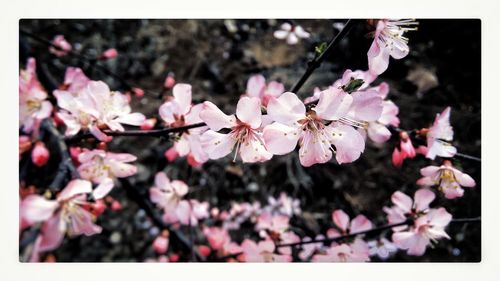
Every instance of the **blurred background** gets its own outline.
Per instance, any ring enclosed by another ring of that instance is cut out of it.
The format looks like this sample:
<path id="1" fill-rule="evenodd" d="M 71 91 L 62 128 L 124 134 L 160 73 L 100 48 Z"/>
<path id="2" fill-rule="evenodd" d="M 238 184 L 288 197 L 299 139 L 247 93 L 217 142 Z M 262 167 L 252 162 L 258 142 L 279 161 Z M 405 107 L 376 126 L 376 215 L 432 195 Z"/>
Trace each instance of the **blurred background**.
<path id="1" fill-rule="evenodd" d="M 81 67 L 92 80 L 104 80 L 114 90 L 126 91 L 138 86 L 146 91 L 144 97 L 132 97 L 132 109 L 149 117 L 158 117 L 158 108 L 171 93 L 162 86 L 168 74 L 179 82 L 193 85 L 193 102 L 212 101 L 227 113 L 234 112 L 237 101 L 245 91 L 248 78 L 253 74 L 261 73 L 269 80 L 280 80 L 289 90 L 306 69 L 308 60 L 313 59 L 315 46 L 330 40 L 346 20 L 292 20 L 311 33 L 311 37 L 292 46 L 272 36 L 284 20 L 69 20 L 20 20 L 20 29 L 50 41 L 61 33 L 77 52 L 92 58 L 98 57 L 105 49 L 117 48 L 118 58 L 99 62 L 119 77 L 93 67 L 93 63 L 69 56 L 59 58 L 49 53 L 47 46 L 20 33 L 20 67 L 24 67 L 28 57 L 35 57 L 46 75 L 38 78 L 44 82 L 59 85 L 63 80 L 66 66 Z M 419 169 L 432 163 L 421 156 L 405 162 L 402 168 L 394 168 L 391 163 L 391 155 L 396 143 L 396 137 L 381 146 L 368 142 L 364 153 L 356 162 L 339 166 L 335 161 L 307 168 L 299 166 L 297 153 L 276 157 L 263 164 L 244 164 L 229 157 L 205 163 L 201 168 L 190 168 L 183 157 L 169 164 L 163 154 L 171 145 L 169 140 L 152 138 L 116 138 L 107 146 L 110 152 L 127 152 L 136 155 L 139 172 L 129 181 L 146 195 L 156 172 L 163 170 L 172 178 L 186 181 L 191 188 L 190 197 L 205 201 L 222 210 L 229 208 L 231 202 L 266 202 L 269 196 L 277 197 L 281 191 L 300 200 L 303 214 L 292 219 L 291 224 L 309 237 L 324 232 L 331 226 L 331 211 L 343 208 L 348 214 L 365 214 L 376 226 L 387 223 L 381 207 L 391 205 L 390 196 L 396 189 L 412 195 L 417 189 L 415 182 L 420 177 Z M 419 30 L 408 33 L 410 54 L 402 60 L 391 60 L 389 67 L 373 84 L 384 81 L 390 84 L 390 97 L 400 108 L 401 127 L 408 129 L 421 128 L 431 125 L 436 115 L 447 106 L 452 106 L 451 121 L 455 131 L 454 143 L 459 152 L 481 157 L 481 20 L 434 20 L 419 20 Z M 142 261 L 156 256 L 150 244 L 160 231 L 119 186 L 111 194 L 123 207 L 118 211 L 106 210 L 96 223 L 104 227 L 100 235 L 67 239 L 52 255 L 59 261 Z M 302 98 L 312 95 L 314 87 L 326 88 L 342 75 L 345 69 L 367 69 L 367 52 L 372 41 L 368 24 L 363 23 L 355 26 L 334 52 L 310 78 L 298 94 Z M 448 231 L 452 239 L 438 243 L 434 249 L 428 249 L 424 257 L 411 257 L 400 251 L 388 261 L 458 261 L 477 262 L 481 260 L 481 223 L 450 224 Z M 481 215 L 481 166 L 479 162 L 458 159 L 453 163 L 477 181 L 476 189 L 466 189 L 464 197 L 450 201 L 439 195 L 433 204 L 443 206 L 456 218 L 476 217 Z M 26 185 L 47 186 L 57 169 L 57 158 L 41 169 L 32 169 L 21 159 L 20 166 L 29 171 L 29 177 L 23 179 Z M 231 233 L 234 240 L 239 241 L 245 231 L 243 226 L 239 233 Z"/>

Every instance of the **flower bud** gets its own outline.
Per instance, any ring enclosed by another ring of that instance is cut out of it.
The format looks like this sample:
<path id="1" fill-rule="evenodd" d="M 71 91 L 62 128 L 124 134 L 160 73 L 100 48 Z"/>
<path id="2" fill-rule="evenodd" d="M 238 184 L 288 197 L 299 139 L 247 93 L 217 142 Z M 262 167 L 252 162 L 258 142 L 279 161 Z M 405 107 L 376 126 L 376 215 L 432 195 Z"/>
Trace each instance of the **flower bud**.
<path id="1" fill-rule="evenodd" d="M 109 59 L 116 58 L 118 56 L 118 52 L 115 48 L 112 48 L 108 49 L 102 53 L 101 58 L 105 59 Z"/>
<path id="2" fill-rule="evenodd" d="M 40 167 L 44 166 L 47 162 L 49 158 L 49 152 L 47 148 L 45 146 L 43 142 L 37 142 L 32 152 L 32 161 L 36 166 Z"/>

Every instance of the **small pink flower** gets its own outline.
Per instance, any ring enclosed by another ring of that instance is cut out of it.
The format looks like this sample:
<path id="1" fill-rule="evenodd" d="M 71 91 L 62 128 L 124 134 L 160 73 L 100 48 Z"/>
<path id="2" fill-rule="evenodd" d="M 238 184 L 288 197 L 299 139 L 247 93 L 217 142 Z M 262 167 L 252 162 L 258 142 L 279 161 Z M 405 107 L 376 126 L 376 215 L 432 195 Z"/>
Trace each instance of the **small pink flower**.
<path id="1" fill-rule="evenodd" d="M 257 219 L 257 223 L 255 227 L 257 231 L 259 231 L 262 238 L 270 238 L 274 240 L 280 239 L 280 237 L 289 227 L 289 217 L 282 215 L 272 215 L 267 212 L 263 212 Z"/>
<path id="2" fill-rule="evenodd" d="M 266 86 L 266 82 L 264 76 L 260 75 L 254 75 L 249 78 L 247 83 L 246 96 L 251 97 L 255 97 L 260 99 L 263 106 L 267 106 L 268 100 L 269 102 L 270 97 L 277 97 L 286 91 L 283 84 L 276 81 L 271 81 Z"/>
<path id="3" fill-rule="evenodd" d="M 278 39 L 286 39 L 286 41 L 289 45 L 293 45 L 297 44 L 300 40 L 301 39 L 305 39 L 310 37 L 310 34 L 303 29 L 300 25 L 292 25 L 289 23 L 283 23 L 280 27 L 280 29 L 274 32 L 274 37 Z"/>
<path id="4" fill-rule="evenodd" d="M 196 200 L 182 200 L 177 204 L 175 208 L 170 210 L 166 209 L 163 217 L 164 221 L 168 223 L 179 223 L 183 225 L 189 225 L 194 226 L 198 225 L 198 221 L 209 217 L 209 213 L 208 210 L 209 206 L 207 202 L 200 202 Z"/>
<path id="5" fill-rule="evenodd" d="M 72 48 L 71 44 L 67 41 L 66 40 L 63 35 L 56 35 L 53 40 L 52 43 L 53 44 L 58 47 L 58 48 L 51 46 L 49 49 L 50 52 L 55 55 L 59 57 L 61 57 L 67 55 L 72 49 Z"/>
<path id="6" fill-rule="evenodd" d="M 259 98 L 241 97 L 237 105 L 236 115 L 229 116 L 223 113 L 217 106 L 210 102 L 205 102 L 203 109 L 198 116 L 212 129 L 202 134 L 201 139 L 202 147 L 207 153 L 210 159 L 218 159 L 230 154 L 236 145 L 235 160 L 237 155 L 240 155 L 242 161 L 250 163 L 268 161 L 273 155 L 266 150 L 261 131 L 262 120 L 261 105 Z M 217 132 L 224 128 L 228 128 L 232 130 L 227 134 Z"/>
<path id="7" fill-rule="evenodd" d="M 231 239 L 226 229 L 218 227 L 204 227 L 203 230 L 204 235 L 206 236 L 209 243 L 212 249 L 216 250 L 220 250 L 221 249 L 227 244 L 231 242 Z"/>
<path id="8" fill-rule="evenodd" d="M 450 124 L 450 114 L 451 108 L 447 107 L 441 114 L 437 114 L 433 125 L 429 129 L 427 133 L 427 147 L 428 149 L 426 157 L 434 160 L 436 156 L 447 157 L 452 157 L 457 153 L 457 149 L 449 143 L 453 140 L 453 128 Z"/>
<path id="9" fill-rule="evenodd" d="M 78 159 L 81 164 L 78 168 L 78 172 L 82 178 L 93 182 L 100 185 L 92 192 L 95 199 L 100 199 L 106 196 L 114 186 L 113 179 L 116 178 L 128 177 L 133 175 L 137 172 L 137 168 L 129 163 L 137 159 L 134 155 L 123 153 L 113 153 L 95 149 L 96 150 L 88 150 L 84 151 L 78 155 Z"/>
<path id="10" fill-rule="evenodd" d="M 382 74 L 388 68 L 389 58 L 400 59 L 408 55 L 409 51 L 408 40 L 403 34 L 408 31 L 415 30 L 418 23 L 412 20 L 398 20 L 380 19 L 377 23 L 374 40 L 367 54 L 369 67 L 370 71 L 377 75 Z"/>
<path id="11" fill-rule="evenodd" d="M 19 126 L 22 127 L 24 132 L 29 133 L 39 126 L 42 120 L 50 116 L 52 112 L 53 106 L 47 99 L 47 94 L 41 85 L 37 78 L 36 71 L 36 62 L 34 58 L 30 58 L 27 62 L 26 69 L 20 71 L 19 82 L 19 119 L 20 123 Z"/>
<path id="12" fill-rule="evenodd" d="M 247 262 L 291 262 L 291 256 L 287 255 L 281 255 L 274 253 L 275 247 L 274 243 L 270 240 L 260 241 L 258 244 L 251 240 L 246 239 L 242 242 L 241 246 L 243 254 L 238 257 L 241 260 Z"/>
<path id="13" fill-rule="evenodd" d="M 191 105 L 192 99 L 191 85 L 187 84 L 176 84 L 173 89 L 173 98 L 166 102 L 160 107 L 159 112 L 162 119 L 171 127 L 179 127 L 199 123 L 203 121 L 200 118 L 200 113 L 203 109 L 203 104 Z M 206 152 L 202 147 L 201 138 L 201 134 L 208 128 L 204 127 L 199 128 L 194 128 L 181 133 L 174 143 L 173 149 L 177 152 L 179 156 L 183 157 L 191 154 L 198 163 L 203 163 L 208 160 L 208 156 Z"/>
<path id="14" fill-rule="evenodd" d="M 169 244 L 169 240 L 168 235 L 166 235 L 160 234 L 153 242 L 153 247 L 154 251 L 158 254 L 164 254 L 167 252 Z"/>
<path id="15" fill-rule="evenodd" d="M 285 192 L 281 192 L 279 198 L 277 199 L 272 196 L 268 197 L 268 204 L 265 208 L 266 211 L 272 213 L 276 213 L 284 215 L 290 217 L 301 213 L 300 202 L 298 199 L 294 199 L 288 196 Z"/>
<path id="16" fill-rule="evenodd" d="M 182 199 L 188 192 L 188 187 L 183 181 L 177 180 L 170 181 L 164 172 L 158 172 L 155 177 L 155 186 L 149 189 L 151 201 L 167 211 L 174 210 Z"/>
<path id="17" fill-rule="evenodd" d="M 109 59 L 116 58 L 118 56 L 118 52 L 115 48 L 111 48 L 106 50 L 101 54 L 101 57 L 105 59 Z"/>
<path id="18" fill-rule="evenodd" d="M 366 244 L 369 246 L 369 252 L 370 256 L 377 256 L 381 259 L 384 260 L 390 257 L 391 254 L 397 252 L 397 248 L 394 244 L 384 237 L 381 238 L 377 240 L 375 240 L 370 241 Z"/>
<path id="19" fill-rule="evenodd" d="M 25 198 L 21 204 L 20 216 L 30 224 L 39 222 L 43 222 L 41 229 L 41 240 L 38 246 L 38 251 L 43 252 L 55 249 L 61 244 L 65 235 L 74 236 L 83 234 L 87 236 L 93 235 L 101 232 L 101 228 L 93 223 L 95 217 L 84 207 L 87 205 L 86 198 L 87 194 L 92 193 L 92 184 L 88 181 L 75 179 L 71 181 L 57 196 L 57 200 L 48 200 L 39 195 L 31 195 Z"/>
<path id="20" fill-rule="evenodd" d="M 464 191 L 461 187 L 474 187 L 476 184 L 474 180 L 468 175 L 464 173 L 453 167 L 449 160 L 445 160 L 443 164 L 439 167 L 435 166 L 429 166 L 421 169 L 420 172 L 423 177 L 418 180 L 416 184 L 423 186 L 433 186 L 438 185 L 440 190 L 444 193 L 447 199 L 454 199 L 463 196 Z"/>
<path id="21" fill-rule="evenodd" d="M 452 216 L 443 207 L 438 209 L 432 209 L 428 211 L 428 213 L 418 218 L 408 231 L 397 232 L 392 235 L 392 239 L 395 245 L 400 249 L 407 250 L 407 254 L 411 255 L 420 256 L 424 254 L 427 246 L 431 244 L 431 242 L 437 242 L 437 240 L 443 238 L 450 239 L 450 238 L 444 229 L 450 222 L 452 220 Z"/>
<path id="22" fill-rule="evenodd" d="M 37 142 L 33 150 L 31 155 L 32 159 L 32 161 L 37 167 L 41 167 L 45 165 L 46 164 L 48 160 L 50 155 L 49 152 L 44 143 L 39 141 L 40 142 Z"/>
<path id="23" fill-rule="evenodd" d="M 366 231 L 372 228 L 372 223 L 363 215 L 358 215 L 351 221 L 348 215 L 342 210 L 335 210 L 332 214 L 332 219 L 335 225 L 339 228 L 340 232 L 334 229 L 328 229 L 328 237 L 336 237 L 344 235 Z"/>
<path id="24" fill-rule="evenodd" d="M 322 250 L 324 248 L 324 244 L 322 242 L 318 242 L 316 243 L 311 243 L 303 244 L 302 247 L 301 251 L 299 253 L 299 258 L 304 261 L 307 261 L 312 255 L 318 251 Z M 306 242 L 312 241 L 311 237 L 305 237 L 301 241 Z M 323 235 L 317 235 L 315 239 L 316 240 L 321 240 L 325 238 Z"/>

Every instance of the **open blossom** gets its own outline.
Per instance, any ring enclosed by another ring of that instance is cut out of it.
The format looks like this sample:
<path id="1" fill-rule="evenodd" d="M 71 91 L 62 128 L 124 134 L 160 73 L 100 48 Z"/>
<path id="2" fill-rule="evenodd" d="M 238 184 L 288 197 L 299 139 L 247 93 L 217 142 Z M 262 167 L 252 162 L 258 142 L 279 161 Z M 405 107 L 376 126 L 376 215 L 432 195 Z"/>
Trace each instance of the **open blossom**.
<path id="1" fill-rule="evenodd" d="M 414 225 L 411 226 L 409 230 L 393 233 L 392 238 L 395 245 L 400 249 L 407 250 L 407 254 L 411 255 L 420 256 L 424 254 L 427 246 L 441 238 L 451 239 L 450 238 L 444 229 L 449 224 L 453 217 L 443 208 L 438 209 L 431 209 L 424 215 L 415 220 Z"/>
<path id="2" fill-rule="evenodd" d="M 188 193 L 188 187 L 183 181 L 177 180 L 170 181 L 164 172 L 158 172 L 155 177 L 155 186 L 150 189 L 150 197 L 151 201 L 167 211 L 175 210 L 175 209 L 184 196 Z"/>
<path id="3" fill-rule="evenodd" d="M 83 129 L 88 129 L 97 138 L 102 141 L 109 141 L 110 137 L 100 130 L 106 127 L 113 131 L 123 131 L 125 130 L 121 124 L 125 124 L 139 126 L 144 122 L 145 116 L 140 113 L 131 113 L 129 102 L 125 95 L 118 92 L 112 92 L 104 82 L 100 81 L 91 81 L 82 89 L 77 93 L 61 90 L 54 91 L 59 106 L 62 110 L 58 112 L 58 116 L 65 124 L 67 128 L 65 134 L 68 136 L 73 136 Z"/>
<path id="4" fill-rule="evenodd" d="M 274 37 L 278 39 L 286 39 L 286 42 L 290 45 L 294 45 L 298 43 L 300 39 L 305 39 L 310 37 L 310 34 L 303 29 L 300 25 L 293 25 L 289 23 L 283 23 L 280 27 L 280 29 L 274 32 Z"/>
<path id="5" fill-rule="evenodd" d="M 257 231 L 259 231 L 261 237 L 264 238 L 270 237 L 273 241 L 279 239 L 282 234 L 289 228 L 289 217 L 284 215 L 273 215 L 267 212 L 262 212 L 257 219 L 257 223 L 255 227 Z"/>
<path id="6" fill-rule="evenodd" d="M 300 202 L 298 199 L 294 199 L 288 196 L 285 192 L 281 192 L 279 198 L 277 199 L 272 196 L 268 197 L 268 205 L 264 208 L 267 212 L 285 215 L 291 217 L 292 215 L 301 214 Z"/>
<path id="7" fill-rule="evenodd" d="M 369 67 L 370 71 L 378 75 L 384 72 L 388 68 L 389 58 L 400 59 L 408 55 L 409 51 L 408 42 L 408 38 L 404 37 L 404 33 L 416 29 L 417 22 L 413 20 L 400 20 L 380 19 L 377 23 L 374 40 L 367 54 Z"/>
<path id="8" fill-rule="evenodd" d="M 34 58 L 29 58 L 27 62 L 26 69 L 20 71 L 19 82 L 19 115 L 20 127 L 22 126 L 24 132 L 30 133 L 38 126 L 42 120 L 50 116 L 53 108 L 52 104 L 47 99 L 47 94 L 41 85 L 37 78 L 36 71 L 36 62 Z"/>
<path id="9" fill-rule="evenodd" d="M 476 184 L 473 178 L 466 174 L 453 167 L 451 162 L 449 160 L 445 160 L 443 164 L 440 167 L 436 166 L 429 166 L 421 169 L 420 171 L 423 177 L 417 181 L 417 184 L 423 186 L 433 186 L 437 185 L 444 194 L 447 199 L 452 199 L 464 196 L 463 195 L 464 191 L 461 187 L 474 187 Z"/>
<path id="10" fill-rule="evenodd" d="M 137 159 L 134 155 L 125 153 L 113 153 L 102 150 L 94 149 L 96 150 L 88 150 L 79 154 L 78 159 L 81 164 L 78 168 L 78 172 L 82 178 L 93 182 L 100 185 L 93 191 L 94 199 L 100 199 L 107 195 L 114 186 L 113 179 L 118 178 L 127 177 L 133 175 L 137 172 L 137 167 L 129 163 Z"/>
<path id="11" fill-rule="evenodd" d="M 390 207 L 384 207 L 383 210 L 387 214 L 387 218 L 390 224 L 395 224 L 400 223 L 406 221 L 407 217 L 414 219 L 428 212 L 430 203 L 435 199 L 435 194 L 431 191 L 427 189 L 418 189 L 414 195 L 414 199 L 403 193 L 399 191 L 394 192 L 391 197 L 391 201 L 393 202 L 394 206 Z M 393 228 L 394 231 L 397 231 L 408 228 L 405 225 Z"/>
<path id="12" fill-rule="evenodd" d="M 450 114 L 451 108 L 447 107 L 441 114 L 437 114 L 433 125 L 428 129 L 427 134 L 427 152 L 426 157 L 434 160 L 436 156 L 447 157 L 452 157 L 456 154 L 457 150 L 454 146 L 452 146 L 449 142 L 453 140 L 453 128 L 450 124 Z"/>
<path id="13" fill-rule="evenodd" d="M 227 244 L 231 242 L 231 239 L 226 229 L 219 227 L 203 227 L 203 232 L 207 239 L 211 248 L 215 250 L 217 250 L 221 249 Z"/>
<path id="14" fill-rule="evenodd" d="M 366 231 L 372 228 L 372 224 L 364 215 L 360 215 L 356 216 L 352 221 L 349 217 L 343 210 L 335 210 L 332 214 L 332 219 L 335 225 L 339 228 L 340 232 L 335 229 L 328 229 L 328 237 L 336 237 L 344 235 Z"/>
<path id="15" fill-rule="evenodd" d="M 264 137 L 267 149 L 273 154 L 282 155 L 293 151 L 298 143 L 300 145 L 299 154 L 300 161 L 303 166 L 310 166 L 317 163 L 324 163 L 332 159 L 332 152 L 336 153 L 336 159 L 339 164 L 352 162 L 359 158 L 365 147 L 365 143 L 362 135 L 352 127 L 365 126 L 363 122 L 378 119 L 382 108 L 377 106 L 382 102 L 379 98 L 373 98 L 372 94 L 361 92 L 356 92 L 351 95 L 338 88 L 331 87 L 321 92 L 318 104 L 313 108 L 307 111 L 305 106 L 294 93 L 286 92 L 278 98 L 271 98 L 267 108 L 268 114 L 275 122 L 264 127 Z"/>
<path id="16" fill-rule="evenodd" d="M 238 257 L 239 260 L 247 262 L 289 262 L 293 259 L 288 255 L 280 255 L 275 253 L 275 246 L 273 242 L 269 240 L 261 241 L 257 243 L 249 239 L 245 239 L 242 243 L 241 246 L 243 254 Z"/>
<path id="17" fill-rule="evenodd" d="M 198 221 L 209 217 L 209 213 L 208 211 L 209 207 L 208 202 L 200 202 L 196 200 L 181 200 L 174 209 L 164 210 L 163 220 L 168 223 L 179 223 L 185 225 L 189 225 L 194 226 L 198 225 Z"/>
<path id="18" fill-rule="evenodd" d="M 52 43 L 53 44 L 58 47 L 58 48 L 51 46 L 49 49 L 50 52 L 55 55 L 59 57 L 61 57 L 67 55 L 72 49 L 72 47 L 70 43 L 65 39 L 63 35 L 56 35 L 53 40 Z"/>
<path id="19" fill-rule="evenodd" d="M 162 119 L 171 127 L 179 127 L 202 122 L 199 115 L 203 108 L 203 104 L 192 105 L 192 98 L 191 85 L 187 84 L 176 84 L 173 88 L 173 98 L 166 102 L 160 107 L 159 112 Z M 200 136 L 207 129 L 205 126 L 200 128 L 194 128 L 180 133 L 180 135 L 174 142 L 173 148 L 180 157 L 191 155 L 197 163 L 205 163 L 208 159 L 208 155 L 202 148 Z"/>
<path id="20" fill-rule="evenodd" d="M 325 247 L 323 243 L 324 242 L 318 242 L 316 243 L 309 243 L 301 245 L 301 250 L 299 253 L 299 257 L 301 260 L 306 261 L 317 251 L 323 250 Z M 325 238 L 322 234 L 315 236 L 315 240 L 321 240 Z M 312 241 L 312 237 L 305 237 L 301 241 L 306 242 Z"/>
<path id="21" fill-rule="evenodd" d="M 20 216 L 30 224 L 38 222 L 43 222 L 41 229 L 41 239 L 40 243 L 37 247 L 38 252 L 42 252 L 52 250 L 58 247 L 62 242 L 65 234 L 71 236 L 75 236 L 83 234 L 87 236 L 93 235 L 101 232 L 101 227 L 94 224 L 94 216 L 84 207 L 88 204 L 86 201 L 87 194 L 92 193 L 92 186 L 89 181 L 76 179 L 71 181 L 57 196 L 56 200 L 48 200 L 39 195 L 30 195 L 23 200 L 21 204 Z"/>
<path id="22" fill-rule="evenodd" d="M 264 76 L 260 75 L 254 75 L 249 78 L 247 83 L 246 96 L 251 97 L 256 97 L 260 99 L 263 106 L 267 106 L 268 100 L 269 102 L 270 97 L 278 97 L 286 91 L 283 84 L 276 81 L 271 81 L 266 86 L 266 82 Z"/>
<path id="23" fill-rule="evenodd" d="M 205 102 L 204 107 L 199 116 L 211 129 L 203 133 L 201 139 L 202 147 L 208 154 L 210 159 L 219 159 L 229 154 L 236 145 L 235 160 L 238 153 L 243 161 L 250 163 L 268 161 L 273 155 L 266 150 L 261 131 L 262 120 L 261 105 L 259 98 L 241 97 L 237 105 L 236 115 L 225 115 L 217 106 L 210 102 Z M 229 133 L 225 134 L 216 132 L 224 128 L 232 129 Z"/>

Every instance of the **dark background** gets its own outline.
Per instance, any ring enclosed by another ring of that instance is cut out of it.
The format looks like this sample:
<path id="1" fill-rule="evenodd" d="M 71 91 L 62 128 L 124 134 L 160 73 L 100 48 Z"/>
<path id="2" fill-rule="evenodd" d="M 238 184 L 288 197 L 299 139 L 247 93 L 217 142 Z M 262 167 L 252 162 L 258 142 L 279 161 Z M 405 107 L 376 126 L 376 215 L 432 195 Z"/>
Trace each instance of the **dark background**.
<path id="1" fill-rule="evenodd" d="M 281 80 L 289 90 L 302 74 L 317 45 L 328 40 L 339 31 L 331 25 L 345 20 L 293 20 L 312 34 L 310 39 L 292 47 L 272 36 L 283 20 L 30 20 L 20 20 L 20 29 L 51 41 L 56 34 L 63 34 L 76 51 L 94 58 L 107 48 L 117 48 L 119 57 L 100 63 L 124 79 L 125 83 L 74 57 L 57 58 L 49 53 L 48 47 L 20 34 L 20 63 L 23 68 L 28 56 L 34 56 L 47 77 L 38 77 L 46 83 L 57 85 L 62 82 L 66 66 L 80 66 L 92 80 L 104 80 L 113 89 L 125 91 L 131 86 L 138 86 L 146 90 L 144 98 L 132 98 L 132 108 L 150 117 L 157 116 L 162 94 L 171 95 L 170 91 L 163 91 L 163 81 L 168 73 L 174 74 L 176 81 L 193 85 L 194 102 L 211 100 L 227 113 L 233 112 L 239 96 L 245 92 L 246 82 L 250 75 L 261 72 L 269 79 Z M 252 165 L 232 162 L 229 158 L 207 162 L 202 169 L 190 169 L 183 158 L 168 164 L 162 154 L 172 144 L 164 139 L 116 138 L 107 146 L 111 152 L 128 152 L 138 156 L 139 173 L 130 180 L 145 193 L 152 185 L 154 174 L 163 169 L 172 178 L 185 180 L 192 187 L 189 197 L 207 201 L 221 209 L 227 208 L 231 201 L 265 201 L 269 195 L 278 196 L 281 191 L 300 199 L 304 215 L 291 219 L 294 227 L 302 229 L 298 234 L 316 235 L 324 232 L 332 225 L 330 215 L 334 209 L 344 209 L 349 215 L 363 213 L 378 226 L 387 223 L 381 207 L 390 205 L 390 196 L 396 189 L 412 195 L 417 189 L 415 182 L 420 176 L 418 170 L 432 163 L 438 166 L 439 160 L 433 162 L 420 156 L 405 163 L 401 169 L 391 166 L 391 154 L 396 142 L 394 138 L 380 147 L 368 142 L 365 152 L 358 161 L 340 166 L 333 162 L 306 168 L 300 167 L 296 153 L 275 157 L 266 163 Z M 391 88 L 390 97 L 400 108 L 401 127 L 406 129 L 421 128 L 431 125 L 436 115 L 447 106 L 452 106 L 451 121 L 455 131 L 454 143 L 461 153 L 481 156 L 481 20 L 429 19 L 420 21 L 419 30 L 409 33 L 411 54 L 401 60 L 391 60 L 389 68 L 375 83 L 387 81 Z M 158 230 L 120 187 L 116 187 L 111 195 L 123 204 L 123 209 L 117 212 L 107 210 L 97 221 L 104 229 L 100 235 L 68 239 L 53 253 L 58 261 L 141 261 L 155 255 L 150 245 Z M 363 23 L 356 26 L 329 58 L 311 77 L 298 95 L 302 97 L 310 96 L 314 87 L 325 88 L 339 78 L 345 69 L 367 69 L 366 54 L 371 43 L 369 26 Z M 480 223 L 451 224 L 447 231 L 452 238 L 449 242 L 442 240 L 422 257 L 412 257 L 400 252 L 388 261 L 481 261 L 481 232 Z M 464 197 L 447 201 L 440 193 L 433 205 L 445 207 L 455 218 L 475 217 L 481 215 L 481 167 L 479 162 L 458 159 L 453 163 L 477 181 L 476 189 L 466 189 Z M 52 158 L 44 169 L 34 169 L 25 157 L 20 161 L 21 181 L 41 187 L 47 186 L 57 169 L 57 158 Z M 438 85 L 424 93 L 406 77 L 416 68 L 423 74 L 422 85 L 428 85 L 431 79 L 438 78 Z M 231 234 L 238 243 L 246 230 Z"/>

